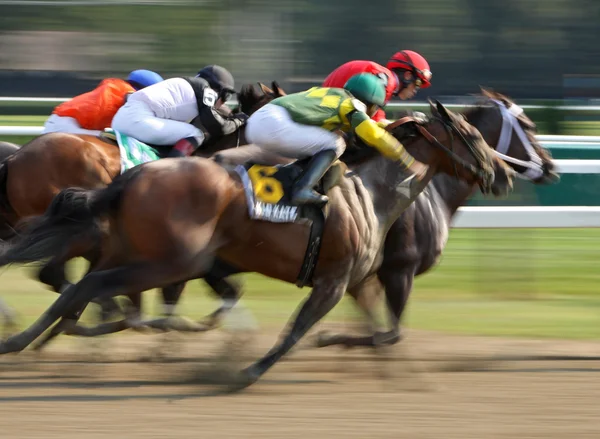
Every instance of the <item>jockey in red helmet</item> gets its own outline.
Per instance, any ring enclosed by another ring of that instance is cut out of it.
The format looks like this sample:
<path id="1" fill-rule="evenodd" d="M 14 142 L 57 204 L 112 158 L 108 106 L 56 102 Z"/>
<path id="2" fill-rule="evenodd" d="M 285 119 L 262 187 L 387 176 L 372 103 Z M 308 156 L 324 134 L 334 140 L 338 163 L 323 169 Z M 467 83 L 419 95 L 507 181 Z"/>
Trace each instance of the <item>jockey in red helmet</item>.
<path id="1" fill-rule="evenodd" d="M 419 88 L 426 88 L 430 86 L 432 74 L 428 63 L 424 57 L 414 51 L 404 50 L 394 54 L 385 67 L 395 73 L 400 82 L 401 86 L 397 96 L 404 100 L 409 99 L 415 96 Z"/>
<path id="2" fill-rule="evenodd" d="M 419 88 L 425 88 L 431 86 L 431 72 L 428 64 L 424 57 L 414 51 L 405 50 L 395 53 L 385 67 L 372 61 L 359 60 L 347 62 L 336 69 L 324 80 L 323 87 L 343 87 L 350 77 L 362 73 L 371 73 L 381 78 L 386 88 L 386 105 L 393 96 L 406 100 L 414 97 Z M 383 125 L 388 123 L 385 112 L 381 109 L 371 118 Z"/>

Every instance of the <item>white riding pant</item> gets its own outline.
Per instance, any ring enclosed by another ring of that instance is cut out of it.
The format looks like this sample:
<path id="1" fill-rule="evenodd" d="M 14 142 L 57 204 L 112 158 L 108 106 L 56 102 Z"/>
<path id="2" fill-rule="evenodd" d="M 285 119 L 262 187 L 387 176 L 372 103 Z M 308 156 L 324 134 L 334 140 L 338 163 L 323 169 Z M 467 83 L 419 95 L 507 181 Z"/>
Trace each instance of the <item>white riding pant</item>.
<path id="1" fill-rule="evenodd" d="M 102 132 L 99 130 L 90 130 L 82 128 L 77 120 L 71 117 L 60 116 L 53 113 L 45 122 L 42 134 L 59 132 L 64 133 L 89 135 L 98 136 Z"/>
<path id="2" fill-rule="evenodd" d="M 143 142 L 156 145 L 162 145 L 169 146 L 186 137 L 195 137 L 201 142 L 204 138 L 202 131 L 189 123 L 157 117 L 145 102 L 139 101 L 128 101 L 118 110 L 113 119 L 111 124 L 113 129 Z"/>
<path id="3" fill-rule="evenodd" d="M 340 136 L 320 127 L 305 125 L 294 122 L 285 108 L 272 104 L 266 104 L 248 118 L 246 129 L 246 139 L 251 143 L 270 151 L 287 157 L 301 159 L 325 150 L 335 150 L 338 158 L 342 155 L 346 147 L 344 139 Z"/>

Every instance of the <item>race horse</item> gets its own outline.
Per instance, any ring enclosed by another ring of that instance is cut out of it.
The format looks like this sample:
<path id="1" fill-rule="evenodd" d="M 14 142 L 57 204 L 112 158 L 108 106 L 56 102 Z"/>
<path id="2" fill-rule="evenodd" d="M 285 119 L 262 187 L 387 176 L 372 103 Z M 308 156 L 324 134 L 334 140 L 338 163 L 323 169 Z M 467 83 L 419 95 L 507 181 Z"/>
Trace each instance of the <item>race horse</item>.
<path id="1" fill-rule="evenodd" d="M 384 281 L 388 308 L 394 330 L 385 334 L 379 332 L 367 337 L 356 337 L 319 335 L 318 345 L 344 344 L 348 346 L 359 345 L 373 345 L 380 342 L 391 343 L 399 341 L 399 322 L 410 293 L 414 276 L 423 274 L 436 264 L 446 244 L 452 217 L 473 193 L 474 186 L 458 182 L 447 176 L 435 176 L 428 187 L 392 226 L 386 241 L 382 268 L 374 275 L 351 290 L 350 294 L 373 322 L 375 300 L 383 295 L 380 279 Z M 487 143 L 524 178 L 536 184 L 550 184 L 558 179 L 549 152 L 542 147 L 536 139 L 536 126 L 519 107 L 506 96 L 482 88 L 480 100 L 471 108 L 461 114 L 481 132 Z M 238 268 L 217 261 L 217 270 L 211 270 L 211 282 L 220 288 L 213 288 L 227 306 L 221 306 L 214 315 L 221 317 L 233 307 L 240 295 L 239 289 L 219 278 L 226 275 L 241 272 Z M 214 158 L 224 163 L 239 164 L 250 159 L 260 151 L 253 145 L 218 152 Z M 106 334 L 126 329 L 128 325 L 128 319 L 88 328 L 78 325 L 73 334 L 90 336 Z M 183 289 L 167 289 L 168 295 L 163 294 L 163 299 L 168 307 L 175 308 Z M 204 330 L 208 325 L 191 325 L 184 321 L 171 328 L 189 331 Z M 357 150 L 349 148 L 341 159 L 349 163 L 356 159 Z M 286 163 L 292 160 L 276 156 L 262 158 L 269 160 L 268 164 Z M 165 328 L 165 318 L 146 322 L 150 326 Z M 264 93 L 272 95 L 271 90 L 262 88 Z M 257 95 L 248 99 L 253 102 L 259 99 Z M 214 317 L 209 327 L 217 326 Z M 280 89 L 277 94 L 286 94 Z M 244 94 L 251 97 L 252 92 Z"/>
<path id="2" fill-rule="evenodd" d="M 86 234 L 107 234 L 98 264 L 75 285 L 69 287 L 31 327 L 0 344 L 0 353 L 21 351 L 59 319 L 71 318 L 93 299 L 106 295 L 131 294 L 204 276 L 211 268 L 216 257 L 246 272 L 255 272 L 291 283 L 299 280 L 298 272 L 305 264 L 306 257 L 314 248 L 307 245 L 313 232 L 302 218 L 291 220 L 255 220 L 249 215 L 248 188 L 239 170 L 228 169 L 212 160 L 197 158 L 165 159 L 138 166 L 119 176 L 107 188 L 99 190 L 68 189 L 61 192 L 44 215 L 36 220 L 25 233 L 26 246 L 12 246 L 0 259 L 37 260 L 57 254 L 74 239 Z M 429 165 L 428 174 L 420 181 L 375 151 L 356 163 L 336 181 L 320 190 L 329 196 L 322 233 L 317 239 L 321 246 L 310 277 L 303 279 L 312 289 L 285 337 L 266 355 L 241 373 L 240 386 L 249 385 L 257 380 L 284 355 L 323 317 L 340 301 L 344 293 L 362 282 L 377 270 L 385 236 L 390 227 L 425 188 L 435 174 L 444 173 L 471 184 L 478 184 L 483 192 L 505 195 L 511 190 L 514 171 L 495 156 L 478 131 L 461 116 L 452 113 L 438 102 L 430 103 L 432 117 L 423 123 L 412 122 L 418 134 L 402 142 L 415 158 Z M 295 167 L 287 165 L 288 172 L 294 172 Z"/>
<path id="3" fill-rule="evenodd" d="M 321 347 L 337 344 L 352 346 L 387 344 L 396 343 L 400 338 L 399 323 L 410 294 L 414 277 L 428 272 L 438 261 L 447 243 L 450 225 L 454 215 L 473 193 L 475 186 L 454 179 L 446 175 L 434 176 L 429 185 L 391 227 L 385 242 L 382 265 L 377 273 L 351 289 L 349 293 L 371 321 L 373 328 L 376 300 L 384 296 L 391 320 L 391 331 L 376 332 L 366 337 L 320 334 L 317 343 Z M 497 154 L 511 166 L 520 177 L 539 185 L 552 184 L 558 180 L 550 153 L 541 146 L 536 138 L 536 126 L 520 107 L 503 94 L 482 89 L 480 98 L 476 104 L 461 114 L 481 132 L 486 142 L 494 148 Z M 246 146 L 236 149 L 225 150 L 216 154 L 215 158 L 224 163 L 241 164 L 257 153 L 256 146 Z M 110 333 L 125 327 L 125 322 L 102 325 L 94 328 L 79 328 L 79 334 L 97 335 Z M 240 290 L 228 287 L 226 296 L 220 298 L 232 307 L 240 295 Z M 362 152 L 349 148 L 341 159 L 350 164 Z M 241 272 L 238 268 L 217 261 L 219 271 L 231 274 Z M 273 156 L 268 164 L 286 163 L 291 160 Z M 169 306 L 175 306 L 180 296 L 170 296 Z M 191 330 L 180 326 L 179 329 Z"/>
<path id="4" fill-rule="evenodd" d="M 368 318 L 374 331 L 369 336 L 360 336 L 320 333 L 317 338 L 317 346 L 343 345 L 347 347 L 387 345 L 396 343 L 401 339 L 400 322 L 413 286 L 414 278 L 427 272 L 436 265 L 447 243 L 452 219 L 460 206 L 464 205 L 475 189 L 473 185 L 442 175 L 434 177 L 431 183 L 391 227 L 386 237 L 382 264 L 376 274 L 348 292 Z M 553 184 L 559 180 L 551 155 L 536 139 L 536 126 L 520 107 L 502 94 L 482 89 L 482 101 L 463 113 L 467 120 L 479 130 L 488 144 L 492 145 L 500 157 L 510 164 L 520 177 L 539 185 Z M 376 331 L 375 314 L 377 299 L 385 297 L 390 329 L 386 331 Z"/>
<path id="5" fill-rule="evenodd" d="M 115 143 L 102 137 L 61 133 L 48 133 L 35 138 L 20 148 L 9 144 L 1 146 L 0 155 L 4 151 L 12 153 L 0 157 L 0 232 L 3 240 L 14 237 L 20 224 L 29 218 L 43 214 L 56 194 L 68 187 L 91 189 L 104 187 L 121 173 L 121 157 L 119 149 Z M 65 264 L 71 258 L 82 256 L 89 260 L 92 267 L 98 257 L 93 244 L 79 243 L 62 255 L 58 255 L 43 266 L 38 275 L 39 280 L 57 292 L 63 291 L 68 285 L 65 273 Z M 271 89 L 259 82 L 263 95 L 256 93 L 252 84 L 244 85 L 239 96 L 240 110 L 249 114 L 284 93 L 274 80 Z M 211 156 L 214 152 L 246 144 L 243 127 L 236 132 L 202 146 L 194 154 L 203 157 Z M 226 295 L 231 287 L 223 280 L 209 276 L 204 280 L 219 293 Z M 119 307 L 111 300 L 101 302 L 105 318 Z M 165 287 L 163 293 L 167 299 L 178 295 L 183 285 Z M 5 314 L 7 323 L 13 323 L 9 316 L 14 314 L 0 302 L 0 314 Z M 141 307 L 141 294 L 131 297 L 136 307 Z"/>

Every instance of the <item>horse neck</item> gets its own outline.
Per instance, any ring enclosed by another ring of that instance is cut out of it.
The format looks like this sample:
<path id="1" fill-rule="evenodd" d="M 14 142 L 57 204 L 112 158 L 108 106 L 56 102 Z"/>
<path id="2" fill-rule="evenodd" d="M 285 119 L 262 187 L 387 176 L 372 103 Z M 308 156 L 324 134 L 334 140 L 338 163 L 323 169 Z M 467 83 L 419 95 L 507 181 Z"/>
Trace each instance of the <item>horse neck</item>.
<path id="1" fill-rule="evenodd" d="M 411 174 L 405 171 L 396 163 L 382 156 L 378 155 L 354 166 L 354 173 L 360 178 L 362 185 L 369 194 L 373 204 L 374 212 L 378 219 L 382 233 L 386 233 L 392 225 L 408 207 L 412 204 L 425 188 L 437 171 L 435 166 L 431 166 L 428 175 L 421 181 L 411 178 Z"/>
<path id="2" fill-rule="evenodd" d="M 444 174 L 442 175 L 436 175 L 431 182 L 431 187 L 433 187 L 444 205 L 443 208 L 447 213 L 448 219 L 451 219 L 455 214 L 460 206 L 464 205 L 475 189 L 475 185 L 467 183 L 458 179 L 457 177 Z M 427 196 L 434 200 L 433 192 L 427 192 Z"/>

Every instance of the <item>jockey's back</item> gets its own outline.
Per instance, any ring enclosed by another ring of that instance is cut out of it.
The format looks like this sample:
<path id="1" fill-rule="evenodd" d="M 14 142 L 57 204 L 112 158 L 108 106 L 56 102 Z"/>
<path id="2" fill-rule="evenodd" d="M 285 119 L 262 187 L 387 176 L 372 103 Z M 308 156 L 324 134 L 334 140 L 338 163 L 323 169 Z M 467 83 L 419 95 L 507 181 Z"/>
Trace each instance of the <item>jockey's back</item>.
<path id="1" fill-rule="evenodd" d="M 357 110 L 357 107 L 361 108 L 365 106 L 358 101 L 348 92 L 342 88 L 314 87 L 306 91 L 280 97 L 272 101 L 271 104 L 280 106 L 286 109 L 294 122 L 306 125 L 318 126 L 331 131 L 339 129 L 343 131 L 349 131 L 351 128 L 351 122 L 349 119 L 349 115 Z"/>
<path id="2" fill-rule="evenodd" d="M 70 117 L 77 120 L 82 128 L 90 130 L 102 130 L 111 126 L 112 119 L 118 110 L 123 104 L 128 93 L 136 92 L 134 87 L 124 80 L 117 78 L 109 78 L 104 80 L 92 91 L 79 95 L 68 101 L 56 107 L 52 113 L 62 117 Z"/>

